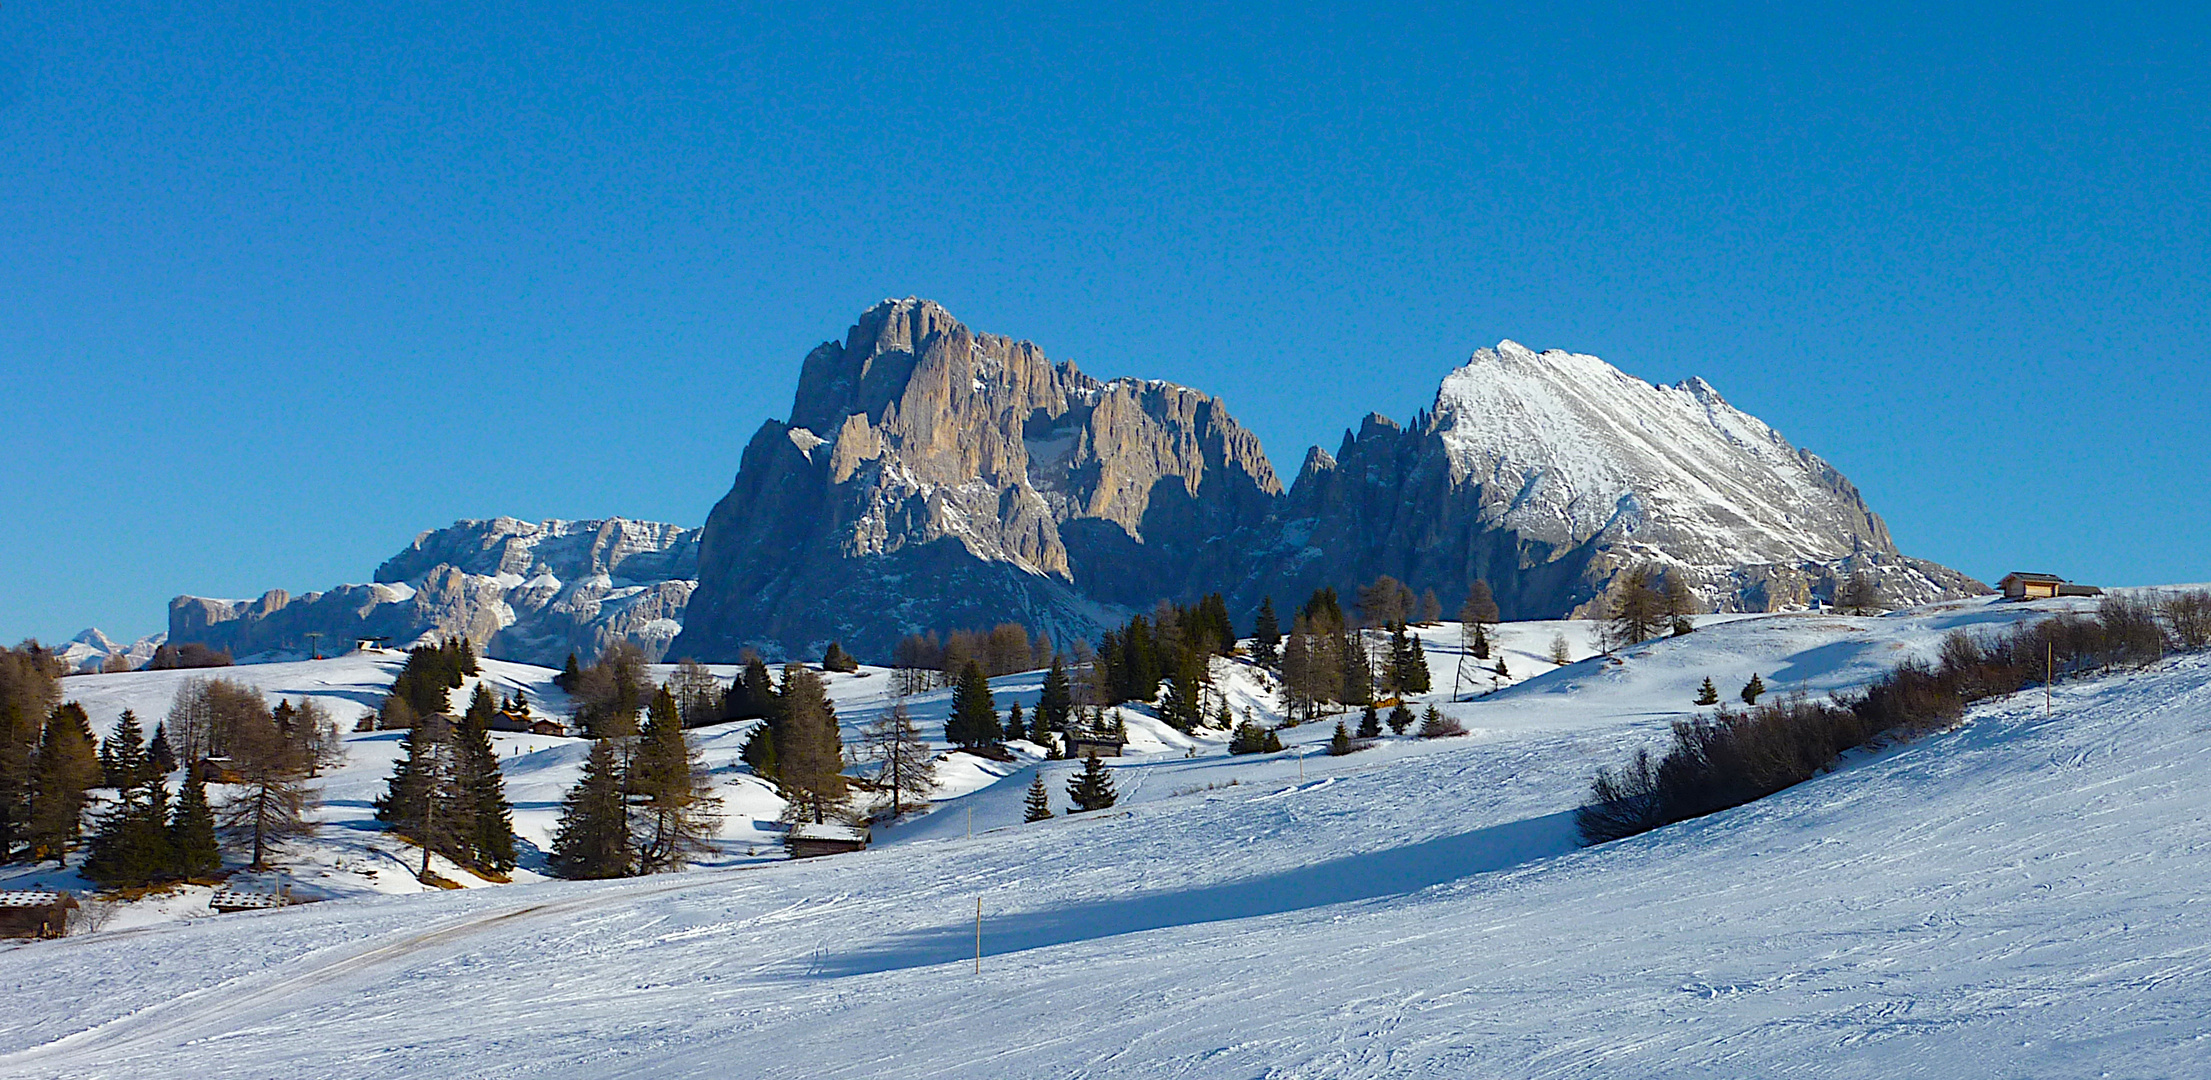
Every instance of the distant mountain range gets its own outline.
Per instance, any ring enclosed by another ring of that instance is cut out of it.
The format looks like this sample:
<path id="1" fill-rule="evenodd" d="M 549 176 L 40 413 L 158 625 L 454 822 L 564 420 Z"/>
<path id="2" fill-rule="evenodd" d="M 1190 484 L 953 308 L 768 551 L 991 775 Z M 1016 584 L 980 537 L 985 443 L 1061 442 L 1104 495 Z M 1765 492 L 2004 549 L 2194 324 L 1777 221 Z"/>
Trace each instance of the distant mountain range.
<path id="1" fill-rule="evenodd" d="M 833 639 L 865 658 L 884 658 L 904 634 L 1015 621 L 1065 639 L 1086 638 L 1158 600 L 1221 591 L 1244 619 L 1269 595 L 1289 606 L 1323 584 L 1347 589 L 1387 573 L 1455 608 L 1474 579 L 1489 581 L 1507 618 L 1556 617 L 1593 611 L 1623 570 L 1648 565 L 1682 577 L 1712 610 L 1766 611 L 1813 605 L 1853 572 L 1872 574 L 1894 605 L 1987 592 L 1977 580 L 1899 552 L 1880 519 L 1838 470 L 1729 404 L 1703 380 L 1654 387 L 1593 357 L 1499 343 L 1444 377 L 1433 406 L 1403 425 L 1370 413 L 1332 455 L 1314 447 L 1286 491 L 1260 445 L 1215 396 L 1169 383 L 1126 378 L 1103 383 L 1019 340 L 971 331 L 933 301 L 885 300 L 805 358 L 789 419 L 766 421 L 745 449 L 735 483 L 698 530 L 614 518 L 588 522 L 465 521 L 424 535 L 377 571 L 375 582 L 292 598 L 278 590 L 250 602 L 180 597 L 171 603 L 170 640 L 199 640 L 243 655 L 300 652 L 311 630 L 330 643 L 361 636 L 413 639 L 466 633 L 494 656 L 552 664 L 624 637 L 658 657 L 816 656 Z"/>

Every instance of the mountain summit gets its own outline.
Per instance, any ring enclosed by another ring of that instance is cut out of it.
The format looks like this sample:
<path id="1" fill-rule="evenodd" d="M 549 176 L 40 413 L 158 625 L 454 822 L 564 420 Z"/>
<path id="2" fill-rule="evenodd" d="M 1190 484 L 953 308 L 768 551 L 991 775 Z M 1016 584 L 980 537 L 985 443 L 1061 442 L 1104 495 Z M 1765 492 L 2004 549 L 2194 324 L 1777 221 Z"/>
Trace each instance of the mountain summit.
<path id="1" fill-rule="evenodd" d="M 895 639 L 913 631 L 1016 621 L 1066 637 L 1090 637 L 1120 609 L 1201 586 L 1191 573 L 1207 543 L 1264 522 L 1282 489 L 1256 438 L 1233 421 L 1219 400 L 1174 384 L 1123 379 L 1101 383 L 1064 362 L 1053 365 L 1032 343 L 972 332 L 933 301 L 886 300 L 866 312 L 844 337 L 818 346 L 804 362 L 789 421 L 767 421 L 747 446 L 733 489 L 710 513 L 699 543 L 700 583 L 672 653 L 722 658 L 754 645 L 773 652 L 811 651 L 836 638 L 863 655 L 887 655 Z"/>
<path id="2" fill-rule="evenodd" d="M 1406 427 L 1372 414 L 1333 456 L 1315 447 L 1287 493 L 1257 442 L 1213 396 L 1165 382 L 1124 379 L 1103 383 L 1019 340 L 971 331 L 930 300 L 886 300 L 806 357 L 788 421 L 767 421 L 747 446 L 733 489 L 710 514 L 699 541 L 699 583 L 670 654 L 730 660 L 744 648 L 808 656 L 834 638 L 862 655 L 883 656 L 906 633 L 1013 621 L 1086 640 L 1130 610 L 1218 589 L 1247 614 L 1266 595 L 1293 602 L 1321 584 L 1344 588 L 1386 573 L 1455 604 L 1477 577 L 1491 582 L 1509 618 L 1549 617 L 1591 608 L 1623 568 L 1650 564 L 1684 576 L 1714 610 L 1770 610 L 1812 604 L 1851 571 L 1872 572 L 1898 604 L 1986 590 L 1957 572 L 1903 556 L 1855 488 L 1831 466 L 1730 405 L 1702 380 L 1654 387 L 1593 357 L 1500 342 L 1445 377 L 1433 408 Z"/>

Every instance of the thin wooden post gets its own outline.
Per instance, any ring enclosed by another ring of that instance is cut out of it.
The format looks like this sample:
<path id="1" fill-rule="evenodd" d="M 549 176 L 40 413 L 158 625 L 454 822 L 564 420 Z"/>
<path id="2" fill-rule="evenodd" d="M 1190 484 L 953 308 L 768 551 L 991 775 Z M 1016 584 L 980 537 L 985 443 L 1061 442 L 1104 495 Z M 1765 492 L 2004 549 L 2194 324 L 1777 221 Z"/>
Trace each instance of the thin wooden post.
<path id="1" fill-rule="evenodd" d="M 2046 640 L 2045 716 L 2046 720 L 2052 716 L 2052 684 L 2054 680 L 2054 641 Z"/>
<path id="2" fill-rule="evenodd" d="M 978 976 L 981 972 L 982 944 L 982 906 L 981 899 L 978 895 L 976 903 L 975 962 L 975 971 Z"/>

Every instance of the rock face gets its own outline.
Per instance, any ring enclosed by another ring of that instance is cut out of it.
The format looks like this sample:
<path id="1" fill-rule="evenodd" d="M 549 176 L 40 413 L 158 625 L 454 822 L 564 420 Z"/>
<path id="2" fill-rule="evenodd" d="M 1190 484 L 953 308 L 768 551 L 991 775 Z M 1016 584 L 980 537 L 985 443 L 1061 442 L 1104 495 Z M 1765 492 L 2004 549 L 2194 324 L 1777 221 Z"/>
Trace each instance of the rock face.
<path id="1" fill-rule="evenodd" d="M 1683 576 L 1712 610 L 1767 611 L 1801 607 L 1831 596 L 1837 580 L 1861 569 L 1875 576 L 1890 604 L 1904 605 L 1988 591 L 1985 586 L 1946 568 L 1902 555 L 1855 487 L 1826 461 L 1792 446 L 1764 423 L 1734 408 L 1701 379 L 1667 387 L 1650 385 L 1589 356 L 1552 351 L 1538 353 L 1506 340 L 1445 377 L 1433 406 L 1406 428 L 1371 414 L 1333 457 L 1314 448 L 1269 531 L 1236 545 L 1256 553 L 1232 588 L 1247 606 L 1263 595 L 1301 598 L 1318 585 L 1344 585 L 1388 574 L 1455 604 L 1473 579 L 1489 580 L 1507 619 L 1591 614 L 1622 568 L 1645 565 Z"/>
<path id="2" fill-rule="evenodd" d="M 1053 364 L 1032 344 L 970 331 L 933 302 L 909 299 L 874 306 L 839 342 L 826 342 L 806 357 L 789 422 L 768 421 L 748 444 L 734 487 L 709 516 L 698 554 L 701 585 L 673 654 L 723 659 L 754 645 L 770 653 L 811 654 L 835 639 L 862 656 L 884 657 L 904 633 L 1017 621 L 1064 638 L 1093 636 L 1125 606 L 1189 591 L 1209 543 L 1264 522 L 1281 488 L 1255 437 L 1237 425 L 1217 399 L 1173 384 L 1127 380 L 1101 384 L 1067 363 Z"/>
<path id="3" fill-rule="evenodd" d="M 345 585 L 296 598 L 276 589 L 248 602 L 181 596 L 171 602 L 169 640 L 203 642 L 243 658 L 259 654 L 305 655 L 312 644 L 327 652 L 348 650 L 357 638 L 384 637 L 397 647 L 450 637 L 468 637 L 489 657 L 558 666 L 572 650 L 587 662 L 615 639 L 634 641 L 657 661 L 675 636 L 696 583 L 698 530 L 622 519 L 531 523 L 503 517 L 486 521 L 471 520 L 421 534 L 409 547 L 384 563 L 370 584 Z"/>
<path id="4" fill-rule="evenodd" d="M 728 661 L 750 646 L 772 655 L 814 655 L 832 638 L 864 657 L 883 659 L 902 634 L 1016 621 L 1066 637 L 1092 638 L 1107 623 L 1156 601 L 1222 590 L 1241 619 L 1266 595 L 1293 604 L 1322 584 L 1345 588 L 1387 573 L 1456 607 L 1472 580 L 1489 580 L 1508 618 L 1553 617 L 1594 611 L 1622 568 L 1651 565 L 1685 577 L 1710 609 L 1759 611 L 1808 606 L 1854 570 L 1873 572 L 1895 605 L 1987 591 L 1963 574 L 1903 556 L 1855 488 L 1834 468 L 1728 404 L 1702 380 L 1652 387 L 1590 356 L 1532 351 L 1509 341 L 1482 351 L 1443 381 L 1434 406 L 1406 428 L 1372 414 L 1333 456 L 1314 448 L 1286 494 L 1255 439 L 1215 399 L 1177 385 L 1129 380 L 1101 383 L 1017 340 L 971 332 L 934 303 L 910 299 L 877 304 L 838 342 L 825 343 L 807 356 L 789 421 L 765 423 L 746 450 L 734 487 L 709 516 L 700 541 L 699 588 L 671 654 Z"/>

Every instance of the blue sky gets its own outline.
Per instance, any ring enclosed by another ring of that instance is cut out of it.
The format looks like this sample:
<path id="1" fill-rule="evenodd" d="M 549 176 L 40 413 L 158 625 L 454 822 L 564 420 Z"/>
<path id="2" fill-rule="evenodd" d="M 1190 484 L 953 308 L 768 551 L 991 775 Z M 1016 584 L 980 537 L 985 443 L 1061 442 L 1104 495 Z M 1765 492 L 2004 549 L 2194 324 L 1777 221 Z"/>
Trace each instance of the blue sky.
<path id="1" fill-rule="evenodd" d="M 13 467 L 0 501 L 0 636 L 60 639 L 89 624 L 130 637 L 162 628 L 172 594 L 244 596 L 360 580 L 419 531 L 465 517 L 624 516 L 701 523 L 761 419 L 785 414 L 800 357 L 882 296 L 928 295 L 976 328 L 1027 338 L 1096 374 L 1172 378 L 1222 396 L 1284 471 L 1371 409 L 1405 419 L 1470 350 L 1503 338 L 1597 354 L 1653 382 L 1698 375 L 1855 479 L 1906 550 L 1989 579 L 2017 566 L 2116 584 L 2211 579 L 2206 325 L 2211 306 L 2211 24 L 2202 5 L 1313 6 L 807 6 L 803 14 L 702 5 L 526 5 L 10 4 L 0 7 L 0 442 Z"/>

